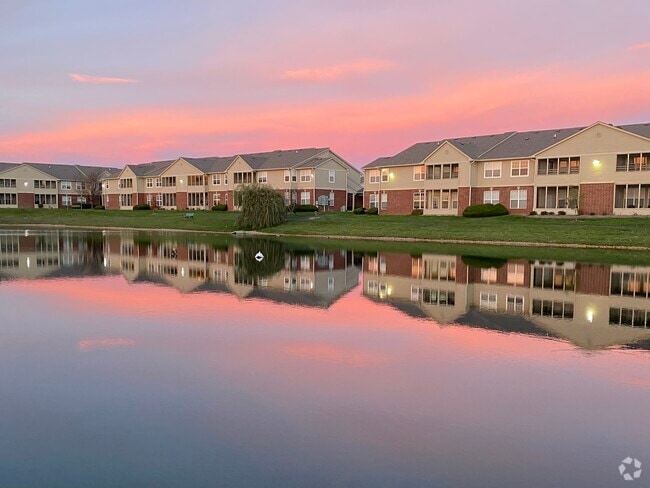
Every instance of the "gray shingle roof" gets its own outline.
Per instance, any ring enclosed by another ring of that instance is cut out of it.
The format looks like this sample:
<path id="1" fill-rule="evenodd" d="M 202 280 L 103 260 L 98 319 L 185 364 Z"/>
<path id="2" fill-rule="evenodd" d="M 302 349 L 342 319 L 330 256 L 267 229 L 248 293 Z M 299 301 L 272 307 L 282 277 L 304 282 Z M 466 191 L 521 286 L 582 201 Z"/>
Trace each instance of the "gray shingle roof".
<path id="1" fill-rule="evenodd" d="M 136 175 L 141 177 L 148 176 L 158 176 L 168 168 L 176 160 L 166 160 L 164 161 L 159 161 L 147 163 L 132 165 L 127 165 Z"/>
<path id="2" fill-rule="evenodd" d="M 235 156 L 230 156 L 226 157 L 215 157 L 193 158 L 183 157 L 183 159 L 205 173 L 220 173 L 225 172 L 235 158 Z"/>
<path id="3" fill-rule="evenodd" d="M 14 168 L 15 167 L 19 165 L 16 163 L 14 163 L 0 162 L 0 173 L 7 171 Z"/>
<path id="4" fill-rule="evenodd" d="M 571 136 L 584 129 L 585 127 L 570 128 L 521 132 L 517 132 L 490 150 L 480 155 L 480 158 L 474 158 L 483 160 L 496 159 L 505 159 L 522 157 L 531 157 L 542 150 L 563 140 Z"/>
<path id="5" fill-rule="evenodd" d="M 327 148 L 305 148 L 303 149 L 281 150 L 259 153 L 242 154 L 240 155 L 254 170 L 272 169 L 291 168 L 303 163 L 327 150 Z"/>
<path id="6" fill-rule="evenodd" d="M 59 180 L 68 181 L 84 181 L 91 170 L 106 171 L 112 169 L 110 168 L 95 166 L 86 166 L 63 164 L 38 163 L 26 162 L 25 164 Z"/>
<path id="7" fill-rule="evenodd" d="M 633 124 L 617 126 L 620 128 L 627 131 L 641 136 L 650 139 L 650 123 L 645 123 L 641 124 Z"/>

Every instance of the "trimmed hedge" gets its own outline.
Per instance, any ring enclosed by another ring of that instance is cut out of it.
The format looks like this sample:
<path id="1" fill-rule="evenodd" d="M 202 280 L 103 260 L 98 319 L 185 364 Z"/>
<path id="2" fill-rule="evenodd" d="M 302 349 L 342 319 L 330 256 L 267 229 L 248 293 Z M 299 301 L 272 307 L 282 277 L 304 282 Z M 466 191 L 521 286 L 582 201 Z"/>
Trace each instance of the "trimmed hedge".
<path id="1" fill-rule="evenodd" d="M 148 204 L 137 204 L 139 205 L 134 205 L 133 208 L 134 211 L 147 210 L 151 210 L 151 206 Z"/>
<path id="2" fill-rule="evenodd" d="M 373 208 L 369 208 L 366 212 L 367 215 L 378 215 L 379 211 L 380 210 L 376 207 L 371 207 Z"/>
<path id="3" fill-rule="evenodd" d="M 211 209 L 213 211 L 226 211 L 228 210 L 228 206 L 225 204 L 216 204 L 218 205 L 214 205 Z"/>
<path id="4" fill-rule="evenodd" d="M 353 210 L 353 214 L 360 215 L 364 214 L 366 213 L 366 209 L 363 207 L 357 207 Z"/>
<path id="5" fill-rule="evenodd" d="M 293 209 L 294 212 L 313 212 L 318 211 L 318 207 L 314 205 L 295 205 Z"/>
<path id="6" fill-rule="evenodd" d="M 412 216 L 422 216 L 423 214 L 423 210 L 421 209 L 414 209 L 411 213 Z"/>
<path id="7" fill-rule="evenodd" d="M 474 218 L 491 217 L 508 215 L 509 213 L 507 209 L 504 205 L 500 204 L 479 204 L 473 205 L 467 207 L 463 212 L 463 217 Z"/>

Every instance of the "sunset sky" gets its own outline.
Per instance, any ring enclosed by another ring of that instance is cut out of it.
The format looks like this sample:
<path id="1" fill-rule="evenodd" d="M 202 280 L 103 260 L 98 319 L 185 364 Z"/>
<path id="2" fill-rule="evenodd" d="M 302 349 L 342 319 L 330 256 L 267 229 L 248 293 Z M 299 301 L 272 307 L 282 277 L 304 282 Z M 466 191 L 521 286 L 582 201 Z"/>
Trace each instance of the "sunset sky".
<path id="1" fill-rule="evenodd" d="M 598 120 L 619 124 L 650 121 L 650 4 L 647 0 L 605 1 L 506 0 L 398 1 L 379 0 L 257 1 L 220 2 L 192 0 L 179 1 L 71 0 L 57 1 L 2 0 L 0 14 L 0 161 L 42 161 L 118 165 L 184 156 L 226 155 L 283 148 L 327 146 L 359 167 L 380 156 L 392 155 L 415 142 L 467 135 L 591 124 Z"/>

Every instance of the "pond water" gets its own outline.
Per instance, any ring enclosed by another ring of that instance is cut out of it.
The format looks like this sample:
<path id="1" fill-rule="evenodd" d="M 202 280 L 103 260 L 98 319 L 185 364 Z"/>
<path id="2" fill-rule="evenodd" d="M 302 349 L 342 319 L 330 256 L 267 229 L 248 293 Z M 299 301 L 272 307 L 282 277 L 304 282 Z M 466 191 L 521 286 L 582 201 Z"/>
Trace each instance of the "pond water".
<path id="1" fill-rule="evenodd" d="M 322 248 L 303 242 L 217 238 L 179 234 L 53 230 L 0 230 L 0 487 L 383 486 L 613 486 L 626 483 L 618 468 L 628 455 L 650 466 L 650 267 L 609 264 L 479 258 L 449 254 L 381 252 L 364 242 L 364 251 L 346 249 L 345 241 Z M 632 486 L 648 486 L 650 473 L 642 472 Z M 638 472 L 631 463 L 622 474 Z"/>

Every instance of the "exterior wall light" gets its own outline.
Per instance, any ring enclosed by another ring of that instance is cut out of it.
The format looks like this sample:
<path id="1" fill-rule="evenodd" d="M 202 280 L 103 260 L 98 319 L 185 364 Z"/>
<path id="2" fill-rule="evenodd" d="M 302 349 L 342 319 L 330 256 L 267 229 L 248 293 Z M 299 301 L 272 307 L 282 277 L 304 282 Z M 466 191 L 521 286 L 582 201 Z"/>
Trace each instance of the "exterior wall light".
<path id="1" fill-rule="evenodd" d="M 395 177 L 395 176 L 393 172 L 391 172 L 389 173 L 389 177 L 392 181 Z"/>
<path id="2" fill-rule="evenodd" d="M 24 182 L 24 186 L 27 187 L 28 186 L 28 182 L 26 182 L 28 181 Z"/>
<path id="3" fill-rule="evenodd" d="M 586 313 L 586 318 L 589 323 L 593 323 L 594 317 L 594 312 L 592 309 L 588 309 Z"/>
<path id="4" fill-rule="evenodd" d="M 593 159 L 593 164 L 596 168 L 597 167 L 601 166 L 601 161 L 596 159 L 594 161 Z"/>

